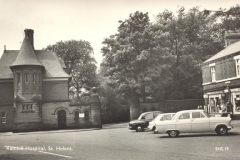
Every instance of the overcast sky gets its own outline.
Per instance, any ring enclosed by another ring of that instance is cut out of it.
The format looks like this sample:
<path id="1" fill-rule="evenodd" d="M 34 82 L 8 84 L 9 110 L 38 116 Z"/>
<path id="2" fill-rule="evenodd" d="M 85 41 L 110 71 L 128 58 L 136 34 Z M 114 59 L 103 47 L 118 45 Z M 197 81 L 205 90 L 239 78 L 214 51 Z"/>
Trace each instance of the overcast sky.
<path id="1" fill-rule="evenodd" d="M 134 13 L 136 11 L 148 12 L 151 21 L 155 21 L 153 17 L 167 9 L 174 12 L 178 10 L 179 6 L 183 6 L 187 9 L 197 6 L 200 6 L 200 10 L 208 9 L 211 10 L 218 10 L 220 7 L 229 9 L 232 6 L 239 4 L 239 0 L 0 0 L 0 50 L 0 57 L 2 53 L 5 45 L 6 45 L 7 50 L 19 50 L 24 37 L 23 30 L 26 28 L 34 30 L 34 43 L 35 49 L 41 49 L 50 44 L 54 44 L 59 41 L 72 40 L 85 40 L 90 42 L 94 50 L 94 55 L 99 65 L 101 63 L 102 59 L 101 49 L 103 40 L 111 35 L 116 33 L 119 25 L 118 21 L 127 19 L 130 13 Z"/>

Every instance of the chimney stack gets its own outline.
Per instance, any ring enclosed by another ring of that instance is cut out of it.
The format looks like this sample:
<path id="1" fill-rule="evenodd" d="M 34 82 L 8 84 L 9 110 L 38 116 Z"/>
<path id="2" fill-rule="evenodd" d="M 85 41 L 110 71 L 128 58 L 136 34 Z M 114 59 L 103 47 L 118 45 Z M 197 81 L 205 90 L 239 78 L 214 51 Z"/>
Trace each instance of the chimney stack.
<path id="1" fill-rule="evenodd" d="M 26 29 L 24 30 L 25 34 L 25 37 L 28 37 L 31 44 L 34 50 L 34 34 L 33 36 L 34 31 L 31 29 Z"/>

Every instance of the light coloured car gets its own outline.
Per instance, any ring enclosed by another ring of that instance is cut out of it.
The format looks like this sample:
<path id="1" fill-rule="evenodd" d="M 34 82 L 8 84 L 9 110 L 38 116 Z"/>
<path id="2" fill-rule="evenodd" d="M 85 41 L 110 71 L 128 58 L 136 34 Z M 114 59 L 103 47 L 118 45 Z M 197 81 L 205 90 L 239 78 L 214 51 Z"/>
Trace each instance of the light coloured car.
<path id="1" fill-rule="evenodd" d="M 171 120 L 172 118 L 175 114 L 176 113 L 164 113 L 160 114 L 154 119 L 150 122 L 149 123 L 148 129 L 153 130 L 153 132 L 156 128 L 156 124 L 158 121 L 162 121 Z"/>
<path id="2" fill-rule="evenodd" d="M 183 110 L 185 111 L 180 111 L 175 114 L 171 120 L 167 121 L 160 121 L 156 123 L 156 127 L 155 132 L 160 133 L 166 133 L 171 137 L 177 137 L 179 134 L 184 133 L 192 133 L 211 132 L 215 132 L 219 135 L 223 135 L 227 134 L 227 132 L 233 128 L 231 125 L 231 118 L 229 117 L 211 117 L 203 110 Z"/>

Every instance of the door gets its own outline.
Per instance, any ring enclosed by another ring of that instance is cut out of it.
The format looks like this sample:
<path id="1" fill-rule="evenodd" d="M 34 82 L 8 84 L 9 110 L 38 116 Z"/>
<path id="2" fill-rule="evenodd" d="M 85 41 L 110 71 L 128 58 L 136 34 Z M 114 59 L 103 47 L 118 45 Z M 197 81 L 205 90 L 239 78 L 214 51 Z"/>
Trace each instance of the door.
<path id="1" fill-rule="evenodd" d="M 58 112 L 58 129 L 65 129 L 66 127 L 66 111 L 62 110 L 61 110 L 59 111 Z"/>
<path id="2" fill-rule="evenodd" d="M 190 113 L 182 113 L 178 118 L 176 122 L 176 128 L 179 129 L 180 133 L 187 133 L 191 132 L 191 124 Z"/>
<path id="3" fill-rule="evenodd" d="M 192 112 L 192 132 L 209 132 L 210 130 L 210 125 L 209 118 L 205 116 L 205 115 L 200 112 Z"/>
<path id="4" fill-rule="evenodd" d="M 219 95 L 210 95 L 209 98 L 209 105 L 210 109 L 209 107 L 209 113 L 219 113 L 220 106 L 221 102 L 221 94 L 217 94 Z"/>

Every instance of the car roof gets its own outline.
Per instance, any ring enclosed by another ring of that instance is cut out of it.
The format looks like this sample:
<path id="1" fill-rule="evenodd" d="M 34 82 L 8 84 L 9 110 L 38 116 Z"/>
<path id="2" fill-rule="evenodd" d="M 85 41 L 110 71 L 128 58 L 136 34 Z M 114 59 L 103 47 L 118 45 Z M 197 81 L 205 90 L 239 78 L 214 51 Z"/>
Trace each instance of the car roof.
<path id="1" fill-rule="evenodd" d="M 179 111 L 176 113 L 180 113 L 191 112 L 196 111 L 203 112 L 204 110 L 199 109 L 196 109 L 192 110 L 185 110 Z"/>
<path id="2" fill-rule="evenodd" d="M 150 111 L 141 113 L 141 114 L 154 113 L 158 113 L 156 112 L 164 113 L 161 111 Z"/>

